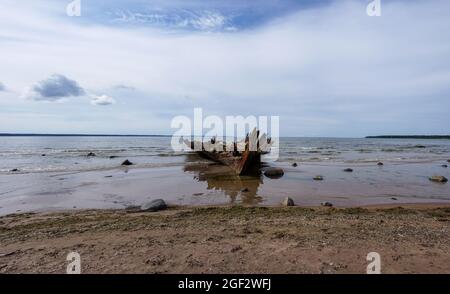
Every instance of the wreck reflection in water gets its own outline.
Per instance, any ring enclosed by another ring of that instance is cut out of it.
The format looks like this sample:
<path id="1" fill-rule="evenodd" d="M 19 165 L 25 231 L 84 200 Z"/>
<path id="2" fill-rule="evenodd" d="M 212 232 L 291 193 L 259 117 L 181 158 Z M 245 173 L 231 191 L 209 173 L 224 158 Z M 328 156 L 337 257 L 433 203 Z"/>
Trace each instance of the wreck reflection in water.
<path id="1" fill-rule="evenodd" d="M 258 167 L 256 167 L 245 175 L 236 175 L 229 167 L 213 162 L 194 162 L 188 159 L 183 169 L 186 172 L 194 174 L 194 179 L 201 182 L 207 182 L 207 190 L 220 191 L 230 197 L 230 203 L 233 204 L 240 201 L 244 204 L 254 205 L 262 202 L 262 198 L 258 194 L 258 190 L 261 184 L 263 184 L 263 177 L 262 177 Z M 188 156 L 196 156 L 194 153 Z"/>

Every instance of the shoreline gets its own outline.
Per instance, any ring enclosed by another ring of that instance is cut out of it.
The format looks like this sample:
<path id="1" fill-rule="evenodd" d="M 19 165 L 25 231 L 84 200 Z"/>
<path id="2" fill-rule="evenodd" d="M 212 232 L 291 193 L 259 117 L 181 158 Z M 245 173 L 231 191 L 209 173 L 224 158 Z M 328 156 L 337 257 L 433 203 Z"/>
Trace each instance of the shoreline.
<path id="1" fill-rule="evenodd" d="M 179 206 L 156 212 L 142 212 L 128 213 L 123 210 L 83 210 L 58 212 L 14 214 L 0 217 L 0 273 L 64 273 L 67 265 L 66 257 L 69 252 L 76 251 L 81 255 L 83 273 L 365 273 L 367 264 L 366 255 L 370 252 L 377 252 L 382 256 L 382 273 L 450 273 L 450 205 L 411 205 L 356 207 L 350 208 L 258 206 L 233 205 L 197 206 Z"/>

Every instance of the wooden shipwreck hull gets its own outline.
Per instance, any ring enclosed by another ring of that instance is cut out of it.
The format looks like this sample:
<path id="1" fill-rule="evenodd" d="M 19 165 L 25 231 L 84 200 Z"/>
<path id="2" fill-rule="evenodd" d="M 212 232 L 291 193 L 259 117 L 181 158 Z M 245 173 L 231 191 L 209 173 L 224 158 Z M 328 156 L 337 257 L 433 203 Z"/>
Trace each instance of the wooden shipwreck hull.
<path id="1" fill-rule="evenodd" d="M 238 175 L 243 174 L 252 168 L 259 165 L 261 161 L 261 155 L 269 152 L 271 144 L 271 138 L 267 139 L 265 135 L 259 136 L 259 132 L 255 129 L 251 134 L 247 136 L 245 140 L 241 142 L 234 142 L 230 144 L 216 142 L 215 138 L 211 139 L 211 141 L 207 142 L 184 140 L 184 143 L 192 150 L 196 152 L 203 157 L 228 166 Z"/>

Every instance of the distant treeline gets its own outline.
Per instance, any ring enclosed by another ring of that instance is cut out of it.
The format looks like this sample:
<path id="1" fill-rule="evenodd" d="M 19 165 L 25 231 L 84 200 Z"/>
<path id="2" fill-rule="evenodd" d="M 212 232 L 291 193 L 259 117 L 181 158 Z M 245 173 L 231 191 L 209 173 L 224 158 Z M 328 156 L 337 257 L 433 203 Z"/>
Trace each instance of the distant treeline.
<path id="1" fill-rule="evenodd" d="M 381 135 L 379 136 L 367 136 L 364 138 L 378 138 L 397 139 L 450 139 L 450 135 Z"/>

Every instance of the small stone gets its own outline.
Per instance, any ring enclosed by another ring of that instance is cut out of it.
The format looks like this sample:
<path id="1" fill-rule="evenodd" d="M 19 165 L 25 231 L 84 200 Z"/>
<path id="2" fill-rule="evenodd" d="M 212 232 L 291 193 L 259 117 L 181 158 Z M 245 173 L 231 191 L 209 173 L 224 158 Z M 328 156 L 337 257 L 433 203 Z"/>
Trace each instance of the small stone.
<path id="1" fill-rule="evenodd" d="M 230 251 L 232 253 L 236 252 L 242 249 L 243 248 L 239 245 L 235 245 L 237 246 L 233 246 Z"/>
<path id="2" fill-rule="evenodd" d="M 440 166 L 444 168 L 445 168 L 449 167 L 445 164 L 443 165 Z"/>
<path id="3" fill-rule="evenodd" d="M 383 166 L 384 165 L 383 162 L 378 162 L 377 165 L 379 166 Z"/>
<path id="4" fill-rule="evenodd" d="M 283 176 L 284 174 L 284 173 L 283 169 L 279 168 L 270 168 L 266 170 L 265 169 L 264 174 L 265 176 L 271 178 L 279 178 Z"/>
<path id="5" fill-rule="evenodd" d="M 242 187 L 241 192 L 247 192 L 250 190 L 247 188 L 243 188 Z"/>
<path id="6" fill-rule="evenodd" d="M 295 205 L 293 199 L 289 197 L 286 197 L 283 201 L 283 203 L 282 201 L 283 206 L 293 206 Z"/>
<path id="7" fill-rule="evenodd" d="M 91 152 L 87 154 L 87 157 L 94 157 L 97 155 L 95 153 Z"/>
<path id="8" fill-rule="evenodd" d="M 292 165 L 293 167 L 297 167 L 299 165 L 297 163 L 293 163 Z"/>
<path id="9" fill-rule="evenodd" d="M 42 157 L 46 156 L 46 154 L 41 154 Z"/>
<path id="10" fill-rule="evenodd" d="M 434 182 L 445 183 L 449 180 L 445 177 L 443 176 L 432 176 L 428 178 L 430 179 L 429 180 Z"/>
<path id="11" fill-rule="evenodd" d="M 117 156 L 109 156 L 109 159 L 113 159 L 119 157 Z"/>
<path id="12" fill-rule="evenodd" d="M 349 168 L 347 168 L 343 170 L 345 171 L 343 172 L 353 172 L 353 169 Z"/>
<path id="13" fill-rule="evenodd" d="M 426 148 L 426 146 L 422 145 L 416 145 L 413 147 L 418 148 Z"/>
<path id="14" fill-rule="evenodd" d="M 124 166 L 128 166 L 133 165 L 132 161 L 131 163 L 128 159 L 126 160 L 120 165 Z"/>
<path id="15" fill-rule="evenodd" d="M 317 181 L 321 181 L 325 178 L 322 177 L 324 176 L 318 175 L 313 178 L 313 179 Z"/>
<path id="16" fill-rule="evenodd" d="M 106 175 L 108 176 L 105 176 L 105 178 L 112 178 L 114 176 L 110 175 Z"/>
<path id="17" fill-rule="evenodd" d="M 164 200 L 160 199 L 156 199 L 152 201 L 144 204 L 140 207 L 141 211 L 155 212 L 156 211 L 163 210 L 167 208 L 167 206 Z"/>
<path id="18" fill-rule="evenodd" d="M 16 168 L 13 169 L 11 169 L 10 172 L 17 172 L 20 170 Z"/>
<path id="19" fill-rule="evenodd" d="M 390 198 L 393 200 L 399 200 L 397 198 L 393 197 Z"/>
<path id="20" fill-rule="evenodd" d="M 328 202 L 322 202 L 321 205 L 327 207 L 331 207 L 334 205 L 332 203 Z"/>

